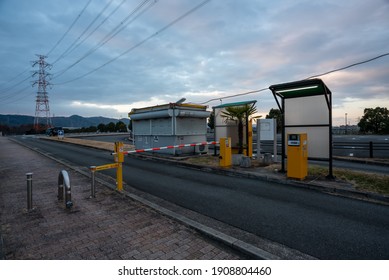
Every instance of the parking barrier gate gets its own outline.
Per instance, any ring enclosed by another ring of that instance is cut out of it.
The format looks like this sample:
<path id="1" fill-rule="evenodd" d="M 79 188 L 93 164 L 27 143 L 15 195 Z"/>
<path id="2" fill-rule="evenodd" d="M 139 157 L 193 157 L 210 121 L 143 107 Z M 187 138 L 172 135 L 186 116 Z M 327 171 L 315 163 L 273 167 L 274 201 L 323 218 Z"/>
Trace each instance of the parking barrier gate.
<path id="1" fill-rule="evenodd" d="M 115 163 L 108 164 L 97 166 L 90 166 L 90 170 L 92 174 L 91 193 L 91 198 L 95 198 L 95 174 L 94 172 L 102 170 L 111 169 L 116 168 L 116 177 L 117 189 L 118 191 L 122 191 L 123 187 L 122 172 L 122 164 L 124 161 L 123 147 L 123 143 L 121 142 L 115 142 L 114 151 L 112 154 L 114 155 L 114 159 Z"/>
<path id="2" fill-rule="evenodd" d="M 172 145 L 161 147 L 150 148 L 144 149 L 140 149 L 128 151 L 123 152 L 123 154 L 137 153 L 154 151 L 158 151 L 167 149 L 180 148 L 187 147 L 191 147 L 207 145 L 215 145 L 220 143 L 216 141 L 211 141 L 213 142 L 203 142 L 191 144 L 186 144 Z"/>
<path id="3" fill-rule="evenodd" d="M 151 148 L 145 149 L 140 149 L 128 151 L 123 151 L 123 142 L 115 142 L 115 146 L 113 154 L 115 163 L 113 163 L 97 166 L 90 166 L 89 168 L 91 172 L 91 198 L 95 198 L 95 172 L 103 170 L 116 168 L 116 176 L 117 190 L 122 192 L 123 187 L 122 168 L 122 164 L 124 161 L 124 156 L 133 153 L 139 153 L 143 152 L 156 151 L 168 149 L 188 147 L 192 147 L 204 145 L 216 145 L 220 143 L 217 141 L 210 142 L 203 142 L 191 144 L 185 144 L 173 145 L 162 147 Z"/>

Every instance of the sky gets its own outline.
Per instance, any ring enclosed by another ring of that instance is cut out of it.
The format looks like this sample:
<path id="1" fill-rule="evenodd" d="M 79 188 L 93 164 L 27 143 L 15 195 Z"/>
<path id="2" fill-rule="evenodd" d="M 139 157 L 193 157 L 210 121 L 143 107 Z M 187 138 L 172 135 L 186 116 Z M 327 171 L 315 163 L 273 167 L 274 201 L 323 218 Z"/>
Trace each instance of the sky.
<path id="1" fill-rule="evenodd" d="M 300 80 L 389 53 L 389 0 L 356 0 L 350 1 L 328 0 L 277 0 L 273 1 L 257 0 L 138 0 L 0 0 L 0 57 L 2 66 L 0 70 L 0 114 L 35 115 L 38 85 L 32 86 L 39 78 L 37 62 L 39 55 L 47 56 L 44 61 L 51 64 L 44 69 L 49 83 L 47 90 L 51 116 L 81 115 L 85 117 L 98 116 L 118 118 L 126 117 L 130 109 L 174 102 L 184 97 L 190 103 L 205 103 L 210 107 L 232 102 L 257 100 L 257 110 L 264 118 L 271 108 L 278 108 L 270 90 L 234 97 L 229 96 L 268 88 L 270 85 Z M 333 125 L 344 125 L 347 117 L 347 124 L 354 126 L 363 115 L 364 108 L 389 107 L 389 54 L 373 61 L 320 77 L 332 92 Z"/>

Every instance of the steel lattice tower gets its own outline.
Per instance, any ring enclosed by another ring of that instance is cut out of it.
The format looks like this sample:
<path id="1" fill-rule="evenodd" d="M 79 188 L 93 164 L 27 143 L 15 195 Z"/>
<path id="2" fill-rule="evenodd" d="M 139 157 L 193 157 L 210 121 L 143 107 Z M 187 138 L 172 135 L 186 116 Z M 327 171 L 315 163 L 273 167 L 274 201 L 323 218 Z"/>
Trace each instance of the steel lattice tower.
<path id="1" fill-rule="evenodd" d="M 37 55 L 39 59 L 35 61 L 33 61 L 32 66 L 34 67 L 39 64 L 39 70 L 33 72 L 33 77 L 38 75 L 38 80 L 33 81 L 32 84 L 33 86 L 37 84 L 38 85 L 38 89 L 36 97 L 36 106 L 34 122 L 34 129 L 39 132 L 40 128 L 40 124 L 44 125 L 46 129 L 53 126 L 52 125 L 50 114 L 48 94 L 46 88 L 51 84 L 47 81 L 51 75 L 45 71 L 47 68 L 51 69 L 51 65 L 46 62 L 45 59 L 48 56 L 41 55 Z M 41 118 L 45 118 L 45 121 L 41 122 L 40 121 Z"/>

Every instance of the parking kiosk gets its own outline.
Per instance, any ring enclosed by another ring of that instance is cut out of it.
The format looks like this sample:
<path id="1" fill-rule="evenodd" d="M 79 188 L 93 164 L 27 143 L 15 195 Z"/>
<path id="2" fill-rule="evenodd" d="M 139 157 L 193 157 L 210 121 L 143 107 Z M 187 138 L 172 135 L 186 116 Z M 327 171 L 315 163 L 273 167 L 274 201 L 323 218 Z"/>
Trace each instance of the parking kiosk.
<path id="1" fill-rule="evenodd" d="M 293 178 L 303 180 L 308 174 L 308 153 L 307 136 L 306 132 L 301 134 L 288 134 L 287 137 L 287 178 Z"/>
<path id="2" fill-rule="evenodd" d="M 219 164 L 220 167 L 229 167 L 232 165 L 231 138 L 232 137 L 223 137 L 225 138 L 220 138 L 220 142 L 219 140 L 220 145 L 220 149 Z"/>

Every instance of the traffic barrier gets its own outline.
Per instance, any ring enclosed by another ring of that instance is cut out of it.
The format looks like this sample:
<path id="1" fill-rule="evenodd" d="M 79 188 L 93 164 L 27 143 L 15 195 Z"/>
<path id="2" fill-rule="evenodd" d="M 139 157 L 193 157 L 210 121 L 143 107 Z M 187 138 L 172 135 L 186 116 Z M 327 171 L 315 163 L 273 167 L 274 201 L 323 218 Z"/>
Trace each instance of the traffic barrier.
<path id="1" fill-rule="evenodd" d="M 98 166 L 90 166 L 91 176 L 91 198 L 95 198 L 95 172 L 103 170 L 116 168 L 116 175 L 117 179 L 116 181 L 117 185 L 117 189 L 118 191 L 122 191 L 123 187 L 122 172 L 122 164 L 124 161 L 123 147 L 123 143 L 121 142 L 115 142 L 115 145 L 114 152 L 111 154 L 114 155 L 114 159 L 115 163 L 106 164 Z"/>
<path id="2" fill-rule="evenodd" d="M 91 172 L 91 198 L 95 198 L 95 172 L 97 171 L 115 168 L 117 169 L 117 174 L 116 178 L 117 182 L 117 190 L 122 192 L 123 187 L 122 168 L 122 164 L 124 161 L 124 155 L 127 155 L 131 153 L 139 153 L 143 152 L 156 151 L 168 149 L 188 147 L 192 147 L 206 145 L 216 145 L 220 143 L 217 141 L 213 141 L 211 142 L 204 142 L 189 144 L 170 145 L 170 146 L 152 148 L 144 149 L 140 149 L 128 151 L 123 151 L 123 142 L 115 142 L 115 147 L 114 152 L 110 155 L 114 155 L 114 159 L 115 163 L 111 163 L 98 166 L 90 166 L 89 168 Z"/>
<path id="3" fill-rule="evenodd" d="M 143 149 L 139 149 L 128 151 L 124 151 L 123 154 L 137 153 L 146 152 L 163 150 L 168 149 L 178 148 L 191 147 L 207 145 L 215 145 L 220 143 L 217 141 L 213 141 L 211 142 L 203 142 L 191 144 L 186 144 L 172 145 L 161 147 L 149 148 Z M 113 154 L 115 154 L 114 152 Z"/>

